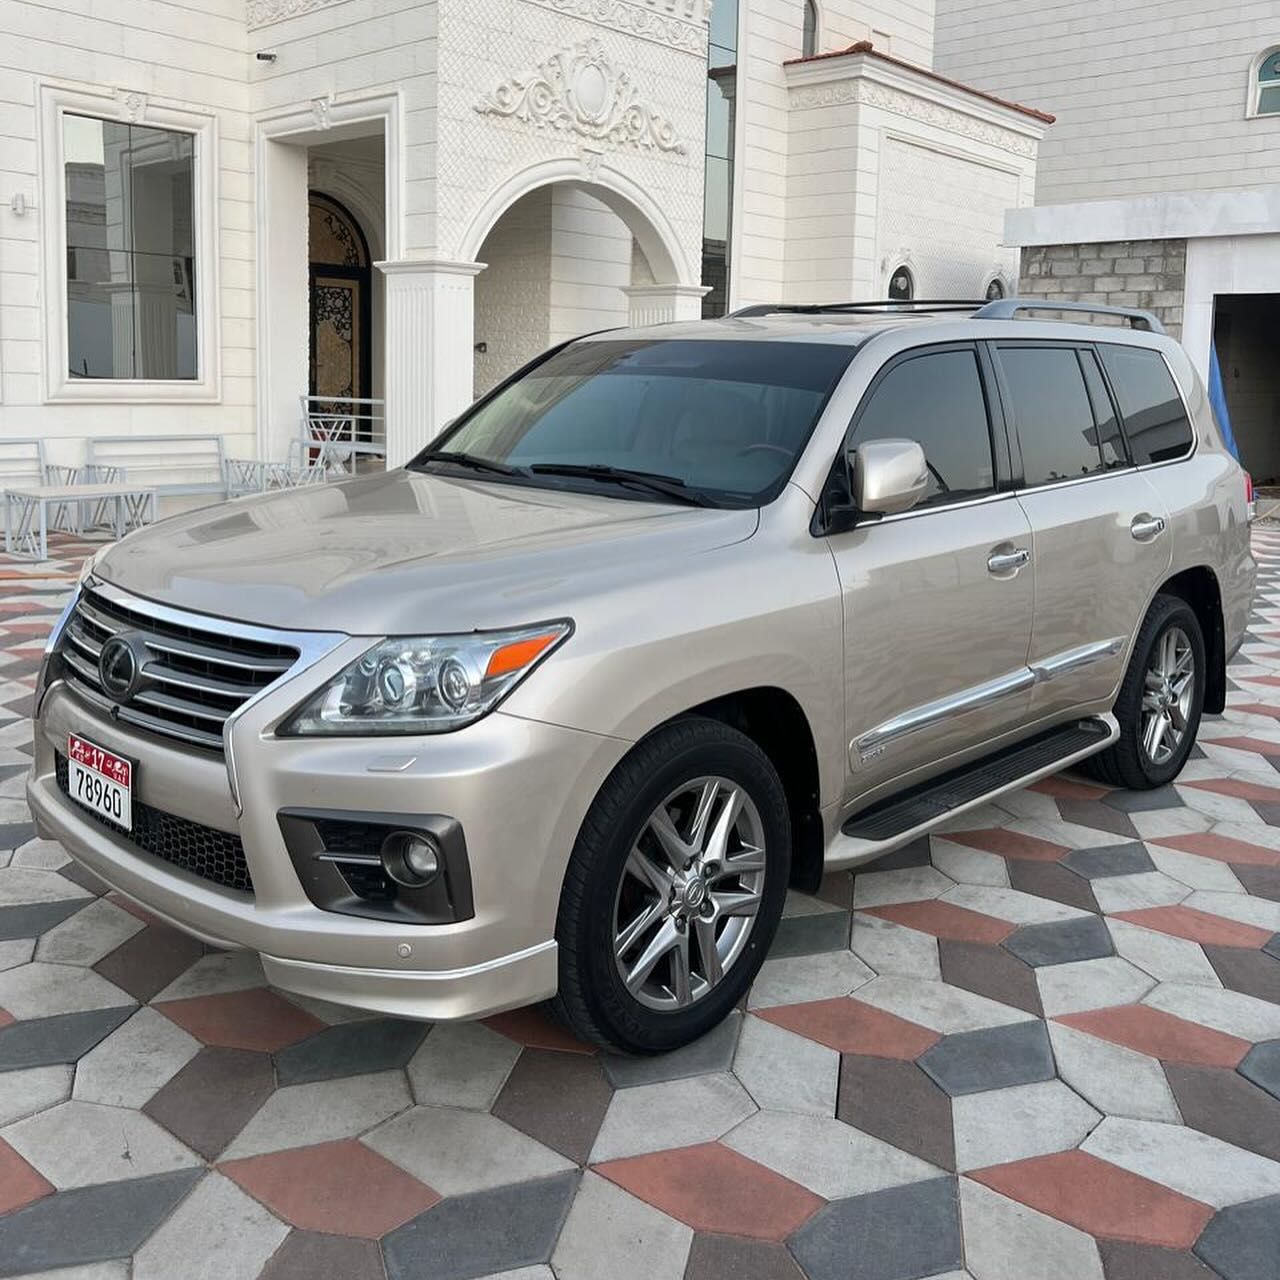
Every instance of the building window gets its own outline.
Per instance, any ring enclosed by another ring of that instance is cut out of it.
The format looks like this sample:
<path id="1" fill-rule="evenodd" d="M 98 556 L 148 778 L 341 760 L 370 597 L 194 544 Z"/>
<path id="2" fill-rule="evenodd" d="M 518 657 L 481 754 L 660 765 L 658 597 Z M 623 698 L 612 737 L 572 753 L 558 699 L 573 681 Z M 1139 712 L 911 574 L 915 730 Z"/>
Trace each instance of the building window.
<path id="1" fill-rule="evenodd" d="M 915 295 L 915 283 L 913 275 L 910 269 L 904 265 L 894 270 L 890 275 L 888 289 L 888 296 L 890 300 L 899 301 L 911 301 Z"/>
<path id="2" fill-rule="evenodd" d="M 813 57 L 817 52 L 818 24 L 818 14 L 815 0 L 805 0 L 803 20 L 802 53 L 803 57 Z"/>
<path id="3" fill-rule="evenodd" d="M 712 8 L 708 53 L 707 112 L 705 159 L 704 216 L 702 264 L 702 283 L 711 290 L 703 297 L 702 315 L 707 318 L 721 316 L 727 311 L 730 265 L 729 257 L 733 182 L 733 156 L 738 20 L 736 0 L 720 0 Z"/>
<path id="4" fill-rule="evenodd" d="M 1273 50 L 1264 55 L 1257 67 L 1255 82 L 1251 87 L 1251 95 L 1253 99 L 1253 114 L 1260 115 L 1280 114 L 1280 50 Z"/>
<path id="5" fill-rule="evenodd" d="M 182 381 L 198 378 L 196 271 L 194 192 L 195 139 L 192 133 L 68 113 L 61 116 L 65 201 L 67 332 L 67 375 L 74 380 Z"/>

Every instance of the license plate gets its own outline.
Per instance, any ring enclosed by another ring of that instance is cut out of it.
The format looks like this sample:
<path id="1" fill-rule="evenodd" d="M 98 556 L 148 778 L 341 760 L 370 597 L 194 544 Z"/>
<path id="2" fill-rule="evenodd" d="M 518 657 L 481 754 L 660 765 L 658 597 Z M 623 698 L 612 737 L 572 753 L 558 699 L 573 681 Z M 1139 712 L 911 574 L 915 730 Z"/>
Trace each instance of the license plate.
<path id="1" fill-rule="evenodd" d="M 129 831 L 132 826 L 132 787 L 134 767 L 132 763 L 75 734 L 68 734 L 68 753 L 69 793 L 77 802 L 115 825 Z"/>

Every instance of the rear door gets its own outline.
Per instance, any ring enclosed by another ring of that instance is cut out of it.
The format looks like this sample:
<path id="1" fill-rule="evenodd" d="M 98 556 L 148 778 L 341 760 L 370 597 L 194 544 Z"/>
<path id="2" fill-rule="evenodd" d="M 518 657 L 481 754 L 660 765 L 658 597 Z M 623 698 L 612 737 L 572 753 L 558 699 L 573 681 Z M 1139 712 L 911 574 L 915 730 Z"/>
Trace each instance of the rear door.
<path id="1" fill-rule="evenodd" d="M 1002 401 L 1010 423 L 1014 465 L 1020 472 L 1018 497 L 1032 528 L 1036 599 L 1028 663 L 1037 679 L 1030 698 L 1035 719 L 1108 697 L 1120 681 L 1130 640 L 1155 589 L 1167 572 L 1171 556 L 1166 512 L 1158 494 L 1133 464 L 1120 430 L 1115 404 L 1093 345 L 1040 342 L 993 343 Z"/>

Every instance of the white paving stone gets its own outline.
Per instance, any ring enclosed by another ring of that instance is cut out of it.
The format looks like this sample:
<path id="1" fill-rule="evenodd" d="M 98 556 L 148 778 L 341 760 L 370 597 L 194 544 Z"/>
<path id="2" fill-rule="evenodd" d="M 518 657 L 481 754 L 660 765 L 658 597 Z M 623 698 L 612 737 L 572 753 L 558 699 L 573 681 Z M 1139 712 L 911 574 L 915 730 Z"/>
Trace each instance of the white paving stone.
<path id="1" fill-rule="evenodd" d="M 357 1136 L 408 1107 L 412 1103 L 403 1073 L 395 1071 L 296 1085 L 276 1090 L 222 1155 L 226 1160 Z"/>
<path id="2" fill-rule="evenodd" d="M 266 985 L 258 953 L 246 950 L 217 952 L 203 956 L 153 998 L 157 1001 L 162 1001 L 225 993 L 250 989 Z"/>
<path id="3" fill-rule="evenodd" d="M 50 871 L 9 866 L 0 870 L 0 906 L 13 905 L 25 905 L 43 902 L 63 901 L 88 897 L 87 891 L 56 872 Z"/>
<path id="4" fill-rule="evenodd" d="M 592 1163 L 715 1140 L 756 1111 L 756 1105 L 732 1074 L 710 1074 L 677 1081 L 640 1086 L 617 1091 L 612 1098 L 591 1153 Z"/>
<path id="5" fill-rule="evenodd" d="M 952 1098 L 957 1170 L 965 1171 L 1075 1148 L 1100 1120 L 1101 1114 L 1058 1079 Z"/>
<path id="6" fill-rule="evenodd" d="M 523 1181 L 574 1168 L 573 1162 L 488 1113 L 451 1108 L 418 1106 L 392 1119 L 364 1137 L 365 1144 L 446 1196 L 463 1194 Z"/>
<path id="7" fill-rule="evenodd" d="M 759 971 L 750 992 L 747 1008 L 762 1008 L 785 1004 L 807 1002 L 848 995 L 875 976 L 874 971 L 850 951 L 839 950 L 806 956 L 787 957 L 766 961 Z"/>
<path id="8" fill-rule="evenodd" d="M 1116 913 L 1177 904 L 1187 898 L 1192 891 L 1189 886 L 1158 871 L 1127 875 L 1104 877 L 1092 880 L 1091 885 L 1096 900 L 1103 913 Z"/>
<path id="9" fill-rule="evenodd" d="M 287 1226 L 223 1175 L 211 1171 L 135 1254 L 133 1280 L 253 1280 L 290 1231 Z"/>
<path id="10" fill-rule="evenodd" d="M 1030 1020 L 1034 1017 L 1027 1012 L 941 982 L 884 974 L 858 990 L 857 998 L 900 1017 L 945 1034 L 952 1034 Z"/>
<path id="11" fill-rule="evenodd" d="M 148 1007 L 136 1011 L 126 1022 L 78 1061 L 73 1096 L 79 1100 L 139 1109 L 201 1049 L 200 1042 L 163 1015 Z"/>
<path id="12" fill-rule="evenodd" d="M 955 882 L 932 866 L 924 866 L 881 871 L 868 870 L 859 872 L 854 881 L 853 907 L 860 908 L 934 899 L 955 886 Z"/>
<path id="13" fill-rule="evenodd" d="M 1059 1074 L 1066 1083 L 1102 1113 L 1179 1124 L 1181 1116 L 1164 1073 L 1156 1059 L 1053 1021 L 1047 1024 Z"/>
<path id="14" fill-rule="evenodd" d="M 1229 865 L 1219 861 L 1159 845 L 1147 845 L 1148 852 L 1159 871 L 1193 889 L 1234 893 L 1245 893 L 1244 888 Z"/>
<path id="15" fill-rule="evenodd" d="M 1243 1039 L 1261 1041 L 1280 1037 L 1280 1006 L 1243 993 L 1188 984 L 1164 983 L 1153 989 L 1143 1002 L 1173 1015 Z"/>
<path id="16" fill-rule="evenodd" d="M 1221 981 L 1198 943 L 1157 932 L 1127 921 L 1108 918 L 1106 923 L 1118 953 L 1157 980 L 1221 987 Z"/>
<path id="17" fill-rule="evenodd" d="M 1063 1014 L 1116 1005 L 1134 1003 L 1154 987 L 1155 979 L 1118 955 L 1065 964 L 1039 967 L 1035 972 L 1044 1013 L 1047 1019 Z"/>
<path id="18" fill-rule="evenodd" d="M 693 1235 L 692 1229 L 633 1196 L 589 1170 L 584 1175 L 550 1261 L 559 1280 L 655 1280 L 659 1277 L 677 1277 L 683 1275 Z"/>
<path id="19" fill-rule="evenodd" d="M 41 961 L 90 967 L 145 927 L 141 920 L 104 898 L 96 900 L 43 935 L 36 948 L 36 958 Z"/>
<path id="20" fill-rule="evenodd" d="M 1007 860 L 995 854 L 936 837 L 931 840 L 931 856 L 934 866 L 956 883 L 1001 887 L 1010 885 Z"/>
<path id="21" fill-rule="evenodd" d="M 1105 1280 L 1096 1241 L 1086 1233 L 1005 1197 L 969 1179 L 960 1178 L 959 1188 L 966 1263 L 975 1280 Z"/>
<path id="22" fill-rule="evenodd" d="M 1224 795 L 1197 787 L 1177 786 L 1177 793 L 1188 807 L 1205 814 L 1216 822 L 1250 823 L 1258 821 L 1256 812 L 1246 800 L 1234 796 Z M 1197 780 L 1185 770 L 1182 776 L 1184 781 Z"/>
<path id="23" fill-rule="evenodd" d="M 725 1136 L 722 1143 L 829 1200 L 853 1196 L 941 1176 L 943 1170 L 836 1119 L 761 1111 Z"/>
<path id="24" fill-rule="evenodd" d="M 1187 907 L 1221 916 L 1228 919 L 1262 928 L 1274 933 L 1280 932 L 1280 902 L 1247 895 L 1199 891 L 1195 891 L 1184 901 Z"/>
<path id="25" fill-rule="evenodd" d="M 1280 1164 L 1187 1127 L 1119 1117 L 1106 1117 L 1082 1145 L 1084 1151 L 1217 1208 L 1280 1194 Z"/>
<path id="26" fill-rule="evenodd" d="M 852 951 L 877 974 L 941 980 L 938 941 L 931 935 L 877 916 L 854 913 L 852 929 Z"/>
<path id="27" fill-rule="evenodd" d="M 11 939 L 0 942 L 0 973 L 28 963 L 32 959 L 36 943 L 36 939 Z"/>
<path id="28" fill-rule="evenodd" d="M 1213 819 L 1195 810 L 1182 808 L 1133 813 L 1129 815 L 1131 822 L 1143 840 L 1152 840 L 1165 837 L 1207 831 L 1213 824 Z"/>
<path id="29" fill-rule="evenodd" d="M 772 1111 L 789 1112 L 829 1117 L 835 1113 L 841 1055 L 835 1050 L 756 1017 L 748 1017 L 744 1019 L 733 1065 L 734 1073 L 758 1106 Z"/>
<path id="30" fill-rule="evenodd" d="M 408 1065 L 408 1074 L 414 1097 L 418 1103 L 486 1110 L 491 1107 L 521 1052 L 521 1046 L 480 1023 L 441 1023 L 432 1028 Z"/>
<path id="31" fill-rule="evenodd" d="M 71 1100 L 6 1127 L 0 1135 L 60 1190 L 140 1177 L 200 1165 L 199 1158 L 148 1117 L 138 1111 Z"/>
<path id="32" fill-rule="evenodd" d="M 0 1005 L 20 1020 L 111 1007 L 122 1007 L 136 1003 L 133 997 L 89 968 L 35 962 L 0 973 Z"/>
<path id="33" fill-rule="evenodd" d="M 10 865 L 15 867 L 36 868 L 55 871 L 67 865 L 71 860 L 62 845 L 54 841 L 35 839 L 14 850 Z"/>
<path id="34" fill-rule="evenodd" d="M 944 894 L 941 900 L 1018 925 L 1040 924 L 1082 918 L 1090 913 L 1071 906 L 1014 889 L 968 885 L 960 885 Z"/>
<path id="35" fill-rule="evenodd" d="M 8 1072 L 0 1076 L 0 1127 L 50 1108 L 67 1099 L 71 1092 L 74 1068 L 66 1063 Z"/>

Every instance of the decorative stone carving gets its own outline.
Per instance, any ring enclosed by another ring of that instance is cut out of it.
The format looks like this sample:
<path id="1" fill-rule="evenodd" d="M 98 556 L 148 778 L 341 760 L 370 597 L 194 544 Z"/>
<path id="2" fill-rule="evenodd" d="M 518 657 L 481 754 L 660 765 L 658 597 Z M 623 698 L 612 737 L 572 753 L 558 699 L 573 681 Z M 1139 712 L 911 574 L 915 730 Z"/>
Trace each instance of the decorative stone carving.
<path id="1" fill-rule="evenodd" d="M 517 119 L 543 130 L 573 134 L 602 143 L 684 154 L 686 148 L 667 119 L 640 100 L 640 93 L 628 73 L 615 67 L 599 41 L 593 38 L 556 53 L 524 78 L 505 81 L 474 105 L 476 112 Z"/>
<path id="2" fill-rule="evenodd" d="M 818 84 L 794 87 L 790 90 L 789 101 L 792 108 L 800 109 L 836 105 L 854 104 L 874 106 L 1028 158 L 1036 156 L 1037 145 L 1031 138 L 942 104 L 858 77 Z"/>
<path id="3" fill-rule="evenodd" d="M 131 123 L 141 123 L 145 117 L 148 100 L 148 96 L 140 92 L 118 89 L 115 94 L 125 118 Z"/>
<path id="4" fill-rule="evenodd" d="M 339 0 L 248 0 L 247 13 L 247 25 L 250 30 L 275 23 L 341 1 Z"/>
<path id="5" fill-rule="evenodd" d="M 655 42 L 701 57 L 706 57 L 710 8 L 710 0 L 529 0 L 529 2 L 565 15 L 592 22 L 620 33 Z"/>
<path id="6" fill-rule="evenodd" d="M 317 128 L 325 131 L 331 127 L 331 119 L 330 115 L 331 99 L 326 97 L 317 97 L 310 102 L 314 121 Z"/>

